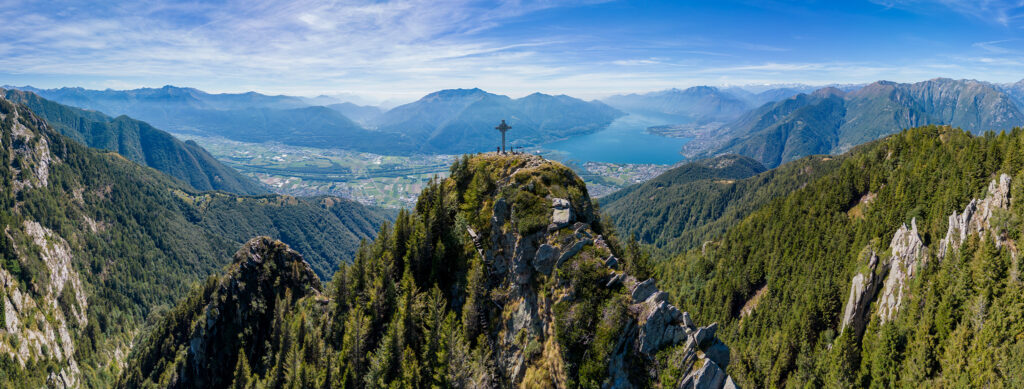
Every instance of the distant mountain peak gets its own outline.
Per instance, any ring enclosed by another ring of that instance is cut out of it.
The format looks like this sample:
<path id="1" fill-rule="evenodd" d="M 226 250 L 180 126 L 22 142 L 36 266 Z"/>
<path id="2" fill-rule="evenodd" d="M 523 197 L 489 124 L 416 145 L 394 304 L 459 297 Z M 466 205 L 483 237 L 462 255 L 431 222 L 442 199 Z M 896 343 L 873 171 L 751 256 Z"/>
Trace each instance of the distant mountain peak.
<path id="1" fill-rule="evenodd" d="M 843 97 L 847 93 L 835 87 L 827 87 L 823 88 L 817 90 L 812 93 L 813 96 L 823 98 L 834 97 L 832 96 Z"/>
<path id="2" fill-rule="evenodd" d="M 437 91 L 429 94 L 423 97 L 424 100 L 431 99 L 441 99 L 465 97 L 481 95 L 489 95 L 489 93 L 479 88 L 466 89 L 460 88 L 455 89 L 446 89 Z"/>

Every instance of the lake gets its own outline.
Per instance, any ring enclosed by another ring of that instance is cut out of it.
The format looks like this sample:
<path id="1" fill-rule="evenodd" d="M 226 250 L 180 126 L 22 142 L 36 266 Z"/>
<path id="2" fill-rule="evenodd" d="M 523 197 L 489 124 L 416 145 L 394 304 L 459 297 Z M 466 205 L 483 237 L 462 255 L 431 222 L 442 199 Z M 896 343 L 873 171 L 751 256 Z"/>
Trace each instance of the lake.
<path id="1" fill-rule="evenodd" d="M 620 118 L 611 123 L 606 129 L 598 132 L 542 145 L 542 154 L 549 158 L 565 161 L 575 161 L 581 163 L 589 161 L 615 163 L 653 164 L 673 164 L 685 158 L 680 153 L 681 147 L 691 140 L 686 138 L 671 138 L 651 134 L 646 131 L 647 127 L 669 124 L 664 121 L 631 114 Z"/>

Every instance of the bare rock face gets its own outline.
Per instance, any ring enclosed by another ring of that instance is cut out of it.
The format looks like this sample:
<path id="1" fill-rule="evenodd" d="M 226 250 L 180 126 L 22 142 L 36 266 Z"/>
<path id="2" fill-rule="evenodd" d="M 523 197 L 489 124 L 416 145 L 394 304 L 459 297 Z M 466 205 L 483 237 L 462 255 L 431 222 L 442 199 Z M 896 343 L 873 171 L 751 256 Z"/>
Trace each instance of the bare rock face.
<path id="1" fill-rule="evenodd" d="M 651 300 L 641 303 L 643 310 L 638 322 L 639 328 L 639 352 L 646 356 L 651 357 L 659 350 L 666 346 L 682 342 L 688 334 L 687 329 L 682 324 L 682 315 L 678 309 L 664 301 L 659 301 L 656 295 L 652 295 Z"/>
<path id="2" fill-rule="evenodd" d="M 71 325 L 84 326 L 87 321 L 86 313 L 88 305 L 84 288 L 79 275 L 73 265 L 73 258 L 67 242 L 59 235 L 34 221 L 26 220 L 22 225 L 22 231 L 30 240 L 47 270 L 46 282 L 31 286 L 37 293 L 23 292 L 15 278 L 4 269 L 0 269 L 0 306 L 3 310 L 4 321 L 0 325 L 0 353 L 4 353 L 23 366 L 31 360 L 55 359 L 64 361 L 60 370 L 51 372 L 47 378 L 48 387 L 65 388 L 78 387 L 81 372 L 75 357 L 75 345 L 71 336 Z M 72 296 L 63 309 L 58 301 L 62 295 Z M 30 248 L 15 246 L 19 252 Z M 9 234 L 13 232 L 9 228 L 1 233 Z M 17 342 L 9 341 L 17 338 Z"/>
<path id="3" fill-rule="evenodd" d="M 918 233 L 916 219 L 912 219 L 909 230 L 904 223 L 895 234 L 890 245 L 892 255 L 889 273 L 886 279 L 878 311 L 883 324 L 894 317 L 902 306 L 905 288 L 914 275 L 918 266 L 923 263 L 925 247 Z"/>
<path id="4" fill-rule="evenodd" d="M 0 122 L 10 119 L 11 128 L 4 128 L 2 132 L 9 132 L 12 144 L 0 144 L 0 147 L 9 147 L 13 158 L 21 161 L 16 166 L 12 165 L 14 179 L 12 183 L 14 193 L 30 188 L 47 187 L 49 180 L 49 174 L 51 166 L 59 161 L 50 152 L 49 143 L 45 135 L 31 130 L 20 121 L 25 120 L 38 127 L 47 127 L 46 123 L 37 117 L 30 114 L 26 115 L 1 96 L 3 107 L 0 111 Z M 8 106 L 14 108 L 8 110 Z M 22 174 L 24 170 L 27 174 Z"/>
<path id="5" fill-rule="evenodd" d="M 551 198 L 552 206 L 552 216 L 551 225 L 549 226 L 549 230 L 553 231 L 567 226 L 574 221 L 573 216 L 572 208 L 569 200 L 560 198 Z"/>
<path id="6" fill-rule="evenodd" d="M 635 285 L 632 289 L 632 298 L 634 303 L 641 302 L 646 300 L 652 295 L 658 291 L 654 279 L 649 279 Z"/>
<path id="7" fill-rule="evenodd" d="M 1011 178 L 1006 174 L 1002 174 L 995 180 L 991 181 L 988 187 L 987 196 L 983 199 L 973 199 L 959 216 L 955 211 L 949 218 L 947 233 L 944 238 L 940 241 L 938 255 L 939 259 L 945 258 L 951 251 L 958 249 L 971 233 L 975 233 L 984 238 L 983 232 L 990 230 L 991 226 L 990 222 L 994 211 L 998 209 L 1007 209 L 1009 205 L 1009 198 Z M 997 235 L 995 245 L 1000 246 L 1005 242 Z"/>
<path id="8" fill-rule="evenodd" d="M 879 258 L 875 252 L 871 250 L 866 270 L 855 275 L 852 279 L 850 293 L 845 308 L 840 331 L 845 330 L 848 326 L 852 326 L 855 332 L 855 336 L 859 338 L 863 333 L 868 321 L 868 315 L 870 304 L 877 294 L 883 278 L 879 274 L 883 274 L 888 271 L 888 262 L 881 265 L 880 272 L 875 272 L 879 267 Z"/>

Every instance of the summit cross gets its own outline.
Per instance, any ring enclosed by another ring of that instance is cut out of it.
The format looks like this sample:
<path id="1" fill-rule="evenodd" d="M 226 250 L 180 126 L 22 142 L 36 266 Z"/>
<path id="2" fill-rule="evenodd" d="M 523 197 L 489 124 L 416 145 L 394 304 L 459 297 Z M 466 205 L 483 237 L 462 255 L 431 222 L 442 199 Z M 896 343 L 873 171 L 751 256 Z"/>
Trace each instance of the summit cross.
<path id="1" fill-rule="evenodd" d="M 502 142 L 501 151 L 504 155 L 505 151 L 505 135 L 508 130 L 512 128 L 512 127 L 507 124 L 506 123 L 504 119 L 501 122 L 495 129 L 501 132 L 502 138 Z"/>

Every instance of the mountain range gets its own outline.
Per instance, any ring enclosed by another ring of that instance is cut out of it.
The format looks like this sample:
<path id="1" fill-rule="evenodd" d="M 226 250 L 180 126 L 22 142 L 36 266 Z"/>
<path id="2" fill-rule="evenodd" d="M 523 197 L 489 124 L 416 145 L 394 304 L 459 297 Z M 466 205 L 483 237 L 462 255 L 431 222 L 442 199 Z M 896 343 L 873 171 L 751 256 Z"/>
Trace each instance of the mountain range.
<path id="1" fill-rule="evenodd" d="M 101 113 L 67 106 L 44 99 L 32 92 L 0 89 L 0 95 L 12 102 L 24 105 L 47 121 L 50 126 L 62 134 L 91 147 L 113 151 L 134 162 L 151 167 L 183 181 L 198 190 L 219 190 L 242 194 L 264 194 L 269 193 L 263 186 L 253 180 L 222 164 L 196 143 L 190 141 L 182 142 L 168 133 L 153 127 L 148 124 L 122 115 L 114 119 Z"/>
<path id="2" fill-rule="evenodd" d="M 615 95 L 601 100 L 613 107 L 628 112 L 647 116 L 651 116 L 675 123 L 704 122 L 723 122 L 732 120 L 749 110 L 752 106 L 749 101 L 715 87 L 703 86 L 695 86 L 684 90 L 672 89 L 642 94 Z M 751 97 L 755 95 L 744 91 L 745 95 Z"/>
<path id="3" fill-rule="evenodd" d="M 309 105 L 309 100 L 288 96 L 268 96 L 252 92 L 240 94 L 210 94 L 195 89 L 166 86 L 125 91 L 106 90 L 101 91 L 78 88 L 42 89 L 19 87 L 60 103 L 116 115 L 128 115 L 172 132 L 217 136 L 245 142 L 278 142 L 292 145 L 325 148 L 341 148 L 392 155 L 419 153 L 460 153 L 486 151 L 498 145 L 492 129 L 500 119 L 507 119 L 516 128 L 510 134 L 515 145 L 530 146 L 602 129 L 622 113 L 599 102 L 587 102 L 567 96 L 535 94 L 517 100 L 476 89 L 459 89 L 434 92 L 417 101 L 382 112 L 375 108 L 343 103 L 330 104 L 326 107 Z"/>
<path id="4" fill-rule="evenodd" d="M 993 84 L 969 80 L 934 79 L 927 81 L 909 84 L 880 81 L 849 92 L 834 88 L 820 89 L 810 94 L 801 94 L 757 108 L 721 128 L 716 135 L 720 144 L 692 154 L 696 156 L 734 153 L 752 157 L 769 167 L 812 154 L 840 153 L 860 144 L 909 128 L 932 124 L 958 127 L 975 132 L 1007 129 L 1024 124 L 1024 114 L 1012 98 Z"/>
<path id="5" fill-rule="evenodd" d="M 497 145 L 494 128 L 496 119 L 504 119 L 512 124 L 510 145 L 535 145 L 576 135 L 598 131 L 623 114 L 599 102 L 587 102 L 564 95 L 554 96 L 537 93 L 516 99 L 489 93 L 479 89 L 455 89 L 432 93 L 415 102 L 396 107 L 372 122 L 380 132 L 402 134 L 413 139 L 425 149 L 445 153 L 455 153 L 469 151 L 490 151 L 484 145 Z"/>

